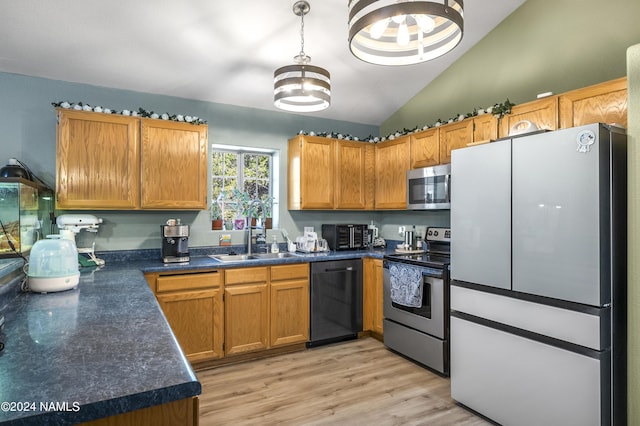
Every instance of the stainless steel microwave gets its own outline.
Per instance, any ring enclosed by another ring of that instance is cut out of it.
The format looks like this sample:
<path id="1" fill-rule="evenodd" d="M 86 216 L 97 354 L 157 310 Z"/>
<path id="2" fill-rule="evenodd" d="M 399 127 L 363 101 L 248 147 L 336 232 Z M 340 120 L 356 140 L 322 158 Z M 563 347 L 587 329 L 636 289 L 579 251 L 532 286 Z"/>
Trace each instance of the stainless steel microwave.
<path id="1" fill-rule="evenodd" d="M 450 209 L 451 179 L 451 164 L 443 164 L 443 165 L 414 169 L 407 171 L 407 209 L 414 210 L 443 210 Z"/>

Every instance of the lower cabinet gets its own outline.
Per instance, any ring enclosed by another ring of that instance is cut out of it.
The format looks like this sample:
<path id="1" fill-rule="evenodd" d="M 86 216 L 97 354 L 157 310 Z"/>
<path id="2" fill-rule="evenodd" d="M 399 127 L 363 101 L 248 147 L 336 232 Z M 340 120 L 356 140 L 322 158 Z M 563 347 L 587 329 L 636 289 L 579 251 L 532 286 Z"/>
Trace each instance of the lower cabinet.
<path id="1" fill-rule="evenodd" d="M 293 344 L 306 342 L 309 337 L 309 264 L 277 265 L 266 267 L 260 267 L 229 269 L 225 271 L 225 355 L 234 355 L 270 349 Z"/>
<path id="2" fill-rule="evenodd" d="M 363 327 L 365 331 L 369 331 L 380 337 L 383 335 L 383 262 L 381 259 L 368 258 L 364 258 L 364 288 Z"/>
<path id="3" fill-rule="evenodd" d="M 223 357 L 224 330 L 223 325 L 223 275 L 222 271 L 185 273 L 175 274 L 147 274 L 146 279 L 154 291 L 161 307 L 182 349 L 190 362 L 196 362 L 215 359 Z"/>

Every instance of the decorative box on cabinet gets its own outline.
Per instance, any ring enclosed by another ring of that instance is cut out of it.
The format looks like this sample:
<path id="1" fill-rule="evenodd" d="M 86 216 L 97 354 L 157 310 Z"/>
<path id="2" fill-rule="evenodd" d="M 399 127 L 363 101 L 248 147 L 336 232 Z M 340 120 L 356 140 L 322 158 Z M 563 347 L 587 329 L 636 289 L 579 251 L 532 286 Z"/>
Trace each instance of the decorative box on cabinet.
<path id="1" fill-rule="evenodd" d="M 410 136 L 406 136 L 390 141 L 383 142 L 375 145 L 375 166 L 376 170 L 375 189 L 375 209 L 406 209 L 406 173 L 410 168 Z"/>
<path id="2" fill-rule="evenodd" d="M 512 126 L 517 123 L 524 120 L 530 121 L 536 125 L 538 129 L 554 130 L 558 130 L 558 96 L 552 96 L 545 98 L 518 105 L 512 107 L 511 113 L 503 116 L 500 123 L 499 134 L 500 138 L 509 136 L 509 132 Z"/>
<path id="3" fill-rule="evenodd" d="M 223 272 L 216 270 L 205 272 L 184 272 L 171 274 L 151 273 L 144 275 L 154 293 L 182 349 L 190 362 L 199 362 L 222 358 L 224 337 Z"/>
<path id="4" fill-rule="evenodd" d="M 559 104 L 560 128 L 569 128 L 599 122 L 610 124 L 616 123 L 627 127 L 627 78 L 623 77 L 618 79 L 567 92 L 559 95 Z"/>
<path id="5" fill-rule="evenodd" d="M 56 193 L 56 205 L 58 209 L 83 210 L 187 209 L 188 210 L 207 209 L 207 126 L 110 114 L 62 109 L 57 109 Z"/>

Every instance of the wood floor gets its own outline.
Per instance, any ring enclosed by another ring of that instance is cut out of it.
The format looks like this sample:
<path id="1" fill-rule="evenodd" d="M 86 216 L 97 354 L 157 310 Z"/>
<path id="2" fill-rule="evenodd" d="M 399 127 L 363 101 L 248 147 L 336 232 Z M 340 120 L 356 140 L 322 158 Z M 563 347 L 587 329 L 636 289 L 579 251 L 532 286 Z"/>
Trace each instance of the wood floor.
<path id="1" fill-rule="evenodd" d="M 490 425 L 486 421 L 454 403 L 450 397 L 449 380 L 433 373 L 387 350 L 382 343 L 372 338 L 365 338 L 266 359 L 221 367 L 196 373 L 204 389 L 200 398 L 200 426 L 221 425 L 365 425 L 369 426 L 392 425 Z"/>

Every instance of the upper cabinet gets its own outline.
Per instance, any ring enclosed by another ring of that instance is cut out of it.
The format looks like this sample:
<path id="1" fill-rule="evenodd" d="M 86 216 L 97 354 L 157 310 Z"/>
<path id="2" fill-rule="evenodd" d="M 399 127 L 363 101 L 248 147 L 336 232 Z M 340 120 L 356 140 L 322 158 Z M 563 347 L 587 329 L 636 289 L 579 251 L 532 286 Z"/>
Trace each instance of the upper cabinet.
<path id="1" fill-rule="evenodd" d="M 373 186 L 374 148 L 372 144 L 321 137 L 300 135 L 289 140 L 288 151 L 288 209 L 293 210 L 318 209 L 367 209 L 373 207 Z"/>
<path id="2" fill-rule="evenodd" d="M 335 186 L 336 190 L 335 197 L 335 209 L 369 209 L 373 207 L 373 189 L 369 177 L 373 176 L 374 168 L 374 146 L 368 143 L 339 140 L 335 142 L 336 148 L 335 166 L 336 174 Z"/>
<path id="3" fill-rule="evenodd" d="M 618 79 L 561 94 L 559 98 L 559 116 L 561 128 L 573 127 L 598 122 L 611 124 L 616 123 L 627 127 L 627 78 Z"/>
<path id="4" fill-rule="evenodd" d="M 440 127 L 440 163 L 451 163 L 451 151 L 455 149 L 466 147 L 469 143 L 473 142 L 473 120 L 463 120 L 463 121 L 451 123 Z"/>
<path id="5" fill-rule="evenodd" d="M 288 210 L 315 209 L 333 209 L 334 205 L 335 151 L 335 140 L 328 138 L 309 136 L 298 136 L 289 140 L 288 147 Z"/>
<path id="6" fill-rule="evenodd" d="M 410 136 L 405 136 L 394 140 L 381 143 L 375 145 L 375 209 L 406 209 L 406 183 L 406 173 L 410 168 Z"/>
<path id="7" fill-rule="evenodd" d="M 433 128 L 417 133 L 412 134 L 410 138 L 411 158 L 411 169 L 417 168 L 431 166 L 440 164 L 440 144 L 439 137 L 440 133 L 438 128 Z"/>
<path id="8" fill-rule="evenodd" d="M 207 209 L 207 127 L 202 125 L 194 125 L 187 123 L 141 118 L 141 209 Z"/>
<path id="9" fill-rule="evenodd" d="M 524 120 L 529 121 L 536 125 L 538 129 L 553 130 L 558 130 L 558 96 L 552 96 L 545 98 L 518 105 L 512 107 L 511 113 L 504 116 L 501 120 L 499 132 L 499 137 L 507 137 L 513 125 Z"/>
<path id="10" fill-rule="evenodd" d="M 67 110 L 58 110 L 57 115 L 56 182 L 56 208 L 61 209 L 136 209 L 139 204 L 139 120 L 133 117 Z"/>
<path id="11" fill-rule="evenodd" d="M 84 210 L 186 209 L 194 210 L 207 208 L 207 126 L 184 123 L 81 111 L 59 109 L 57 113 L 56 202 L 57 209 Z"/>

